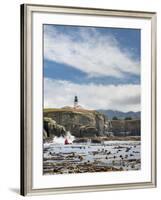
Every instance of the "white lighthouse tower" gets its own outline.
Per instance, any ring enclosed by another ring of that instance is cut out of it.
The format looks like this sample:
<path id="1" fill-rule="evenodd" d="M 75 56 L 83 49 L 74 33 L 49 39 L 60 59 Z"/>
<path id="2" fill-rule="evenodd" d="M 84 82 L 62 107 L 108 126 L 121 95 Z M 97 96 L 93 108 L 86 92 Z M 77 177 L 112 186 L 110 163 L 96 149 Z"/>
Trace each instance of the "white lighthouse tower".
<path id="1" fill-rule="evenodd" d="M 74 107 L 75 109 L 78 108 L 78 97 L 76 95 L 74 98 Z"/>

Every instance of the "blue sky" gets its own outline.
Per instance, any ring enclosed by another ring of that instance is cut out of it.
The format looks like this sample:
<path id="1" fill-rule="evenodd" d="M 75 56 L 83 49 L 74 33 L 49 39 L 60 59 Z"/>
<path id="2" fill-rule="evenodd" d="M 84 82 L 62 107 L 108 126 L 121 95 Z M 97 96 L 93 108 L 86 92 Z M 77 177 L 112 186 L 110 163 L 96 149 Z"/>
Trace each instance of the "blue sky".
<path id="1" fill-rule="evenodd" d="M 136 111 L 140 110 L 140 61 L 141 57 L 140 48 L 140 29 L 101 28 L 95 27 L 64 26 L 63 25 L 44 25 L 44 75 L 45 107 L 59 107 L 64 106 L 72 101 L 73 95 L 78 95 L 81 99 L 84 107 L 96 109 L 111 109 L 115 108 L 118 110 L 131 110 Z M 65 98 L 62 97 L 63 93 L 58 92 L 54 96 L 50 94 L 56 87 L 65 88 L 64 94 L 66 94 Z M 118 96 L 114 99 L 109 97 L 106 93 L 112 92 L 118 93 Z M 92 95 L 97 100 L 92 103 L 88 97 Z M 87 91 L 83 93 L 77 89 Z M 94 91 L 99 88 L 99 92 L 98 92 Z M 101 88 L 104 92 L 100 92 Z"/>

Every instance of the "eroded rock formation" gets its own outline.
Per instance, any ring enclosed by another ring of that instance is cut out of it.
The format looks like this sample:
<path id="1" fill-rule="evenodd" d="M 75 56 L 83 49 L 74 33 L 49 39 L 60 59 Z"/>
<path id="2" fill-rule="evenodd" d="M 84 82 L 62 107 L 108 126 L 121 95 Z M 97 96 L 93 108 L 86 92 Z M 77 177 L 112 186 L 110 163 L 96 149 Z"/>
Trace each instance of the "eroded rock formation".
<path id="1" fill-rule="evenodd" d="M 50 110 L 44 110 L 44 117 L 49 119 L 49 118 L 53 120 L 52 124 L 53 123 L 56 123 L 64 127 L 66 131 L 70 131 L 72 134 L 73 135 L 77 137 L 83 137 L 103 136 L 107 128 L 107 124 L 106 126 L 107 121 L 106 117 L 102 114 L 98 112 L 89 110 L 85 110 L 65 109 L 52 109 Z M 45 124 L 47 123 L 45 122 L 44 126 L 45 130 L 50 129 Z M 52 126 L 54 127 L 55 125 L 53 124 Z"/>
<path id="2" fill-rule="evenodd" d="M 140 120 L 113 120 L 109 121 L 105 115 L 96 111 L 91 110 L 79 109 L 64 108 L 60 109 L 45 109 L 44 112 L 44 138 L 48 137 L 59 136 L 63 136 L 70 130 L 71 134 L 78 138 L 88 137 L 111 136 L 140 136 Z"/>

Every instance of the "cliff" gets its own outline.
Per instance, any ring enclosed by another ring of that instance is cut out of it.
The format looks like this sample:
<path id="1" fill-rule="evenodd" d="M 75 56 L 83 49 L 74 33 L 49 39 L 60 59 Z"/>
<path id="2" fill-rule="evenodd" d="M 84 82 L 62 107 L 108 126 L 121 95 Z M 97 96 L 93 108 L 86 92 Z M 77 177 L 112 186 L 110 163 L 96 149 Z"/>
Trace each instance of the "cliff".
<path id="1" fill-rule="evenodd" d="M 141 127 L 140 129 L 141 124 L 139 118 L 138 120 L 111 120 L 111 131 L 113 132 L 114 136 L 140 136 L 141 134 Z"/>
<path id="2" fill-rule="evenodd" d="M 97 111 L 91 110 L 79 109 L 67 108 L 64 108 L 60 109 L 44 109 L 44 138 L 49 137 L 65 135 L 68 131 L 70 131 L 72 135 L 79 138 L 84 137 L 107 136 L 140 136 L 141 132 L 140 127 L 140 120 L 111 120 L 109 121 L 105 115 Z"/>
<path id="3" fill-rule="evenodd" d="M 106 117 L 102 114 L 98 112 L 92 110 L 88 110 L 80 109 L 79 110 L 70 108 L 66 108 L 62 109 L 44 109 L 44 117 L 50 118 L 55 121 L 58 125 L 60 125 L 64 127 L 66 131 L 70 131 L 72 135 L 76 136 L 77 137 L 88 137 L 99 136 L 103 136 L 107 130 L 108 124 Z M 47 131 L 47 126 L 48 125 L 44 126 L 45 131 Z"/>
<path id="4" fill-rule="evenodd" d="M 58 137 L 66 135 L 66 131 L 65 127 L 59 124 L 56 124 L 58 123 L 54 120 L 50 118 L 46 117 L 44 117 L 43 120 L 43 127 L 44 125 L 43 133 L 43 137 L 44 139 L 48 138 L 52 138 L 54 136 L 58 136 Z"/>

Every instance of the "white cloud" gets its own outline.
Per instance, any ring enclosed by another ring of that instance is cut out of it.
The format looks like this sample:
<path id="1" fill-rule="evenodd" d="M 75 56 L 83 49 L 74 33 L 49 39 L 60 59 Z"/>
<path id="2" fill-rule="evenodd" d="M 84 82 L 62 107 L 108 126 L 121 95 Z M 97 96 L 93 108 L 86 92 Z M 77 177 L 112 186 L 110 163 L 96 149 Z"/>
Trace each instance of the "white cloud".
<path id="1" fill-rule="evenodd" d="M 133 84 L 120 85 L 114 86 L 116 85 L 96 85 L 92 83 L 90 84 L 85 84 L 81 85 L 67 81 L 58 80 L 54 80 L 46 78 L 44 78 L 44 105 L 45 107 L 56 108 L 60 108 L 66 106 L 72 106 L 73 104 L 73 100 L 75 95 L 78 95 L 80 106 L 81 104 L 84 108 L 93 109 L 111 109 L 125 111 L 139 111 L 140 109 L 140 85 L 131 85 Z"/>
<path id="2" fill-rule="evenodd" d="M 126 50 L 121 49 L 115 37 L 110 35 L 103 35 L 99 33 L 96 29 L 92 28 L 80 28 L 72 34 L 68 34 L 64 32 L 58 32 L 57 28 L 47 26 L 45 29 L 44 42 L 44 55 L 46 59 L 60 63 L 66 64 L 82 71 L 86 73 L 88 76 L 93 77 L 109 76 L 118 77 L 124 77 L 124 73 L 130 73 L 135 75 L 139 75 L 140 71 L 140 65 L 139 61 L 135 60 L 130 52 L 124 51 Z"/>

